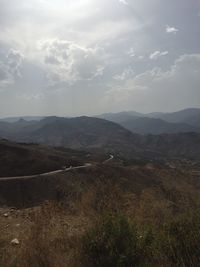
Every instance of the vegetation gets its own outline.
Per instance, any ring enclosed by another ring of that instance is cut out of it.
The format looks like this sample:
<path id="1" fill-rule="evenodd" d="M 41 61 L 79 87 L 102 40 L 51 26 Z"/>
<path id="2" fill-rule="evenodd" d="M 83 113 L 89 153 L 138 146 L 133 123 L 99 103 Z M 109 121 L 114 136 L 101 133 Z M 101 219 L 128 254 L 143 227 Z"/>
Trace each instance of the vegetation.
<path id="1" fill-rule="evenodd" d="M 71 172 L 66 179 L 57 180 L 58 185 L 62 191 L 62 196 L 59 201 L 47 202 L 37 207 L 11 211 L 5 208 L 0 210 L 0 266 L 11 267 L 25 266 L 50 267 L 59 267 L 68 266 L 72 267 L 101 266 L 128 266 L 145 267 L 198 266 L 200 261 L 200 251 L 199 247 L 200 237 L 199 188 L 200 184 L 199 177 L 194 177 L 189 173 L 184 173 L 174 170 L 158 167 L 150 169 L 138 166 L 122 168 L 107 165 L 103 166 L 99 165 L 84 170 Z M 11 245 L 11 239 L 18 238 L 20 245 Z M 3 216 L 4 212 L 8 212 L 8 217 Z M 17 223 L 21 226 L 16 227 Z"/>
<path id="2" fill-rule="evenodd" d="M 163 252 L 167 256 L 167 260 L 174 266 L 198 266 L 200 262 L 200 249 L 199 245 L 200 239 L 200 215 L 199 211 L 194 211 L 184 214 L 173 220 L 164 226 L 163 230 L 161 242 L 161 248 Z"/>
<path id="3" fill-rule="evenodd" d="M 104 216 L 101 222 L 87 232 L 83 238 L 83 257 L 87 266 L 106 266 L 114 267 L 131 266 L 147 266 L 148 263 L 152 261 L 150 248 L 152 246 L 153 240 L 150 232 L 146 232 L 143 236 L 138 233 L 136 225 L 130 222 L 125 216 L 117 215 L 109 215 L 105 217 Z"/>

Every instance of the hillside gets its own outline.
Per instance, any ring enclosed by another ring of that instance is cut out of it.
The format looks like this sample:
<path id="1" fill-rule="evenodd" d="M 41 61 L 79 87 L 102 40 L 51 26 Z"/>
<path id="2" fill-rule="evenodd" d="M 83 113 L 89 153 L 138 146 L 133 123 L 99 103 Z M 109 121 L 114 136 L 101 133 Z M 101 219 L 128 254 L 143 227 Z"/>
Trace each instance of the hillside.
<path id="1" fill-rule="evenodd" d="M 126 121 L 130 119 L 138 118 L 146 116 L 144 114 L 133 111 L 123 111 L 125 112 L 111 113 L 105 113 L 101 115 L 95 117 L 105 119 L 109 121 L 116 122 L 114 123 L 119 123 L 119 124 L 124 121 Z"/>
<path id="2" fill-rule="evenodd" d="M 1 128 L 1 123 L 0 126 L 0 136 L 13 140 L 22 142 L 31 143 L 29 142 L 48 145 L 56 147 L 60 146 L 67 148 L 97 152 L 114 154 L 126 158 L 147 158 L 149 159 L 171 157 L 200 157 L 200 133 L 194 133 L 165 134 L 159 135 L 143 135 L 135 134 L 128 130 L 118 124 L 102 119 L 97 118 L 85 117 L 70 118 L 48 117 L 38 122 L 34 121 L 27 122 L 21 120 L 15 123 L 8 123 L 2 122 L 5 126 Z"/>
<path id="3" fill-rule="evenodd" d="M 107 121 L 82 117 L 71 120 L 53 117 L 27 126 L 25 121 L 19 121 L 26 137 L 43 138 L 38 140 L 51 143 L 55 138 L 62 137 L 61 142 L 66 139 L 79 142 L 77 148 L 83 147 L 93 151 L 98 150 L 97 143 L 102 152 L 105 145 L 116 153 L 111 161 L 105 161 L 107 155 L 96 154 L 78 151 L 62 147 L 54 148 L 41 145 L 22 143 L 16 143 L 5 140 L 0 140 L 0 173 L 8 176 L 38 173 L 61 168 L 64 165 L 73 166 L 90 162 L 87 168 L 78 169 L 43 175 L 37 175 L 28 179 L 0 179 L 0 228 L 2 229 L 0 239 L 0 266 L 16 266 L 81 267 L 96 266 L 96 261 L 100 262 L 98 266 L 110 266 L 111 261 L 116 267 L 122 258 L 129 263 L 118 266 L 148 266 L 154 267 L 167 266 L 180 266 L 184 262 L 184 266 L 198 266 L 200 234 L 199 230 L 200 216 L 199 212 L 200 204 L 199 192 L 200 188 L 200 165 L 198 161 L 200 148 L 200 134 L 192 133 L 153 135 L 142 136 L 135 135 L 118 125 Z M 137 157 L 135 161 L 128 160 L 120 156 L 119 149 L 123 150 L 122 156 Z M 88 132 L 95 137 L 92 144 L 90 136 L 87 142 Z M 170 161 L 159 161 L 170 156 Z M 174 250 L 179 256 L 174 256 Z M 184 159 L 191 157 L 191 161 Z M 118 251 L 113 255 L 114 250 Z"/>
<path id="4" fill-rule="evenodd" d="M 118 125 L 114 123 L 108 122 L 105 120 L 87 117 L 80 117 L 76 118 L 69 118 L 71 119 L 63 118 L 51 118 L 45 119 L 41 121 L 41 127 L 36 130 L 33 130 L 27 138 L 28 141 L 37 141 L 35 142 L 50 144 L 56 146 L 62 146 L 69 147 L 77 149 L 84 148 L 96 148 L 108 145 L 108 143 L 115 144 L 122 142 L 122 140 L 131 139 L 132 136 L 131 133 Z"/>
<path id="5" fill-rule="evenodd" d="M 200 129 L 200 114 L 196 114 L 184 120 L 185 122 L 196 127 L 199 127 Z"/>
<path id="6" fill-rule="evenodd" d="M 104 263 L 105 259 L 117 259 L 122 255 L 124 260 L 128 259 L 134 266 L 138 261 L 142 263 L 148 262 L 148 266 L 156 267 L 165 266 L 181 266 L 180 263 L 184 262 L 185 266 L 198 266 L 200 237 L 199 232 L 199 199 L 200 181 L 199 176 L 193 176 L 190 170 L 184 173 L 180 170 L 173 170 L 160 166 L 143 167 L 131 166 L 127 168 L 117 166 L 97 164 L 87 169 L 77 170 L 52 177 L 40 177 L 31 180 L 0 182 L 1 198 L 1 204 L 8 204 L 19 209 L 5 207 L 0 209 L 0 228 L 3 229 L 0 239 L 0 266 L 9 266 L 56 266 L 60 267 L 67 266 L 74 267 L 95 266 L 95 262 L 100 258 L 103 263 L 98 266 L 111 266 Z M 112 251 L 113 247 L 118 250 L 118 254 L 106 253 Z M 15 237 L 19 241 L 19 245 L 11 244 Z M 129 256 L 137 250 L 137 258 Z M 174 251 L 178 252 L 178 256 L 174 256 Z M 51 200 L 51 202 L 44 202 L 44 200 Z M 102 250 L 102 245 L 107 250 Z M 32 206 L 42 204 L 36 207 Z"/>
<path id="7" fill-rule="evenodd" d="M 133 133 L 144 134 L 152 134 L 157 135 L 165 133 L 169 133 L 194 132 L 200 132 L 200 128 L 195 127 L 185 123 L 170 123 L 160 119 L 149 118 L 145 117 L 141 118 L 137 118 L 133 117 L 128 120 L 122 121 L 120 123 L 123 127 L 133 132 Z"/>
<path id="8" fill-rule="evenodd" d="M 151 117 L 158 118 L 169 122 L 176 123 L 184 122 L 190 124 L 190 120 L 194 117 L 200 117 L 200 109 L 196 108 L 189 108 L 187 109 L 181 110 L 176 112 L 168 113 L 158 113 L 150 114 Z M 200 126 L 198 125 L 196 125 L 192 124 L 192 125 L 196 126 Z"/>
<path id="9" fill-rule="evenodd" d="M 142 149 L 138 145 L 138 135 L 134 135 L 129 131 L 118 124 L 101 119 L 95 118 L 85 117 L 69 118 L 49 117 L 37 122 L 27 122 L 27 125 L 21 125 L 20 121 L 13 123 L 6 123 L 8 129 L 6 129 L 0 125 L 0 135 L 5 138 L 8 138 L 15 141 L 27 142 L 27 143 L 31 142 L 55 146 L 60 146 L 74 149 L 85 150 L 101 150 L 104 152 L 121 151 L 128 154 L 136 153 Z"/>
<path id="10" fill-rule="evenodd" d="M 83 163 L 86 158 L 86 153 L 74 151 L 69 149 L 57 149 L 49 147 L 39 145 L 29 144 L 20 144 L 12 142 L 5 140 L 0 140 L 0 177 L 29 175 L 38 174 L 60 169 L 64 166 L 75 166 L 83 164 Z"/>
<path id="11" fill-rule="evenodd" d="M 161 155 L 165 157 L 176 158 L 183 158 L 200 159 L 200 134 L 198 133 L 181 133 L 177 134 L 170 134 L 152 135 L 148 135 L 144 136 L 142 146 L 147 148 L 151 151 L 158 151 Z"/>
<path id="12" fill-rule="evenodd" d="M 139 113 L 134 111 L 114 113 L 109 113 L 103 114 L 98 117 L 114 122 L 118 123 L 127 129 L 135 133 L 142 134 L 156 134 L 169 133 L 192 132 L 200 132 L 200 109 L 187 109 L 176 112 L 172 113 L 166 113 L 158 112 L 146 114 Z"/>
<path id="13" fill-rule="evenodd" d="M 22 116 L 20 117 L 10 117 L 2 118 L 1 117 L 0 122 L 10 122 L 10 123 L 19 121 L 19 120 L 34 121 L 39 121 L 43 119 L 44 118 L 46 117 L 42 116 Z"/>

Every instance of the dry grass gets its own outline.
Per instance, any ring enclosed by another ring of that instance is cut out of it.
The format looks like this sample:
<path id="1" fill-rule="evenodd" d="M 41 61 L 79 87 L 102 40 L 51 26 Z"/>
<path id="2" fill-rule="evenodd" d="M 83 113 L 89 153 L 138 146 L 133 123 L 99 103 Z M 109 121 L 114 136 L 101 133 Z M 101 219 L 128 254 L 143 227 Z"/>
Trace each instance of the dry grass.
<path id="1" fill-rule="evenodd" d="M 30 209 L 9 211 L 9 216 L 4 218 L 3 214 L 8 211 L 6 208 L 1 210 L 0 221 L 0 266 L 7 267 L 63 267 L 67 266 L 72 267 L 87 266 L 82 260 L 82 237 L 96 225 L 100 224 L 105 214 L 122 214 L 129 220 L 134 221 L 141 232 L 147 227 L 152 227 L 156 240 L 162 240 L 173 226 L 172 221 L 185 213 L 188 209 L 196 211 L 199 206 L 199 182 L 184 174 L 164 169 L 158 169 L 150 170 L 139 168 L 136 170 L 125 170 L 113 168 L 110 165 L 103 170 L 97 167 L 87 171 L 81 172 L 74 172 L 62 188 L 63 192 L 63 197 L 62 202 L 47 202 L 40 206 Z M 184 266 L 173 262 L 170 255 L 165 257 L 166 253 L 162 254 L 165 248 L 172 249 L 168 242 L 167 244 L 163 243 L 155 249 L 154 253 L 158 253 L 160 260 L 159 264 L 152 266 Z M 11 245 L 10 242 L 13 238 L 19 238 L 20 245 Z M 179 245 L 176 239 L 172 245 L 175 250 Z M 196 234 L 197 237 L 194 243 L 198 241 L 199 235 Z M 184 223 L 188 228 L 191 224 Z M 195 217 L 193 218 L 192 225 L 195 221 Z M 193 235 L 194 230 L 189 238 Z"/>
<path id="2" fill-rule="evenodd" d="M 20 222 L 20 226 L 16 227 L 16 217 L 14 213 L 7 218 L 1 219 L 1 237 L 0 250 L 1 253 L 0 266 L 28 266 L 50 266 L 77 266 L 77 256 L 79 252 L 80 239 L 85 230 L 89 227 L 88 219 L 81 216 L 73 216 L 68 213 L 56 203 L 52 202 L 48 202 L 39 207 L 29 210 L 21 211 L 19 212 Z M 13 245 L 9 242 L 14 238 L 18 238 L 21 243 L 18 245 Z M 7 229 L 3 229 L 2 226 L 5 225 L 6 220 L 10 220 L 10 224 Z"/>

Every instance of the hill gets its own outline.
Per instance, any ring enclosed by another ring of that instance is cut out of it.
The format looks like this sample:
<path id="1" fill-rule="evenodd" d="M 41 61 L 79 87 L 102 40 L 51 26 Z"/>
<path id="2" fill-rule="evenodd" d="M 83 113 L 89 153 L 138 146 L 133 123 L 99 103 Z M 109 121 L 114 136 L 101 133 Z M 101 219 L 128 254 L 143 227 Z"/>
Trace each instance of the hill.
<path id="1" fill-rule="evenodd" d="M 166 133 L 172 133 L 191 132 L 200 132 L 200 128 L 195 127 L 191 125 L 184 123 L 172 123 L 159 119 L 149 118 L 145 117 L 141 118 L 137 118 L 133 117 L 128 120 L 122 121 L 120 123 L 123 127 L 133 132 L 133 133 L 144 134 L 154 134 L 156 135 Z"/>
<path id="2" fill-rule="evenodd" d="M 62 149 L 32 144 L 22 144 L 11 142 L 7 140 L 0 140 L 0 177 L 15 176 L 20 176 L 38 174 L 47 172 L 61 169 L 63 165 L 64 166 L 75 166 L 83 164 L 86 159 L 86 153 L 74 151 L 69 149 Z"/>
<path id="3" fill-rule="evenodd" d="M 5 172 L 10 173 L 31 171 L 35 173 L 42 168 L 60 168 L 60 164 L 74 164 L 88 161 L 88 155 L 91 163 L 87 168 L 75 169 L 65 172 L 43 175 L 38 175 L 29 179 L 0 179 L 0 229 L 2 229 L 0 239 L 0 266 L 86 266 L 96 266 L 96 262 L 100 262 L 98 266 L 114 266 L 121 265 L 121 259 L 129 263 L 121 266 L 156 266 L 198 266 L 200 234 L 199 230 L 200 216 L 199 211 L 200 205 L 199 190 L 200 192 L 199 165 L 194 166 L 195 161 L 190 162 L 185 169 L 176 165 L 172 167 L 152 161 L 141 164 L 129 164 L 125 167 L 122 160 L 100 163 L 100 159 L 93 154 L 62 148 L 55 148 L 32 144 L 18 144 L 4 140 L 0 140 L 0 173 Z M 200 135 L 195 133 L 138 136 L 137 143 L 137 147 L 146 147 L 142 151 L 143 155 L 150 153 L 155 149 L 159 158 L 163 156 L 199 156 Z M 83 141 L 85 142 L 85 130 L 92 132 L 93 121 L 81 118 L 82 123 L 72 120 L 75 125 L 72 129 L 73 133 L 83 130 Z M 47 124 L 43 121 L 41 128 L 36 125 L 32 125 L 32 132 L 45 128 L 50 129 L 61 124 L 61 130 L 65 125 L 65 121 L 55 118 L 49 118 Z M 101 127 L 100 137 L 110 127 L 114 126 Z M 121 127 L 115 124 L 115 131 L 120 129 L 127 131 Z M 129 132 L 128 138 L 133 138 L 133 134 Z M 93 134 L 99 138 L 95 128 Z M 92 126 L 84 125 L 90 122 Z M 106 120 L 100 122 L 105 125 Z M 189 162 L 184 160 L 183 165 Z M 117 138 L 121 136 L 118 131 Z M 56 119 L 58 124 L 54 124 Z M 99 125 L 99 121 L 95 121 Z"/>
<path id="4" fill-rule="evenodd" d="M 127 129 L 135 133 L 144 134 L 157 134 L 168 133 L 191 132 L 200 132 L 200 109 L 187 109 L 176 112 L 170 113 L 155 112 L 155 113 L 144 114 L 133 111 L 114 113 L 109 113 L 103 114 L 98 117 L 114 122 L 118 123 Z"/>
<path id="5" fill-rule="evenodd" d="M 109 121 L 116 122 L 114 123 L 118 123 L 120 124 L 122 122 L 126 121 L 130 119 L 143 117 L 145 116 L 144 114 L 133 111 L 123 111 L 125 112 L 113 113 L 105 113 L 101 115 L 95 117 L 105 119 Z"/>
<path id="6" fill-rule="evenodd" d="M 136 153 L 141 150 L 137 143 L 138 135 L 134 135 L 129 131 L 118 124 L 97 118 L 84 117 L 70 118 L 49 117 L 37 122 L 28 122 L 23 125 L 19 121 L 15 123 L 7 123 L 3 122 L 3 128 L 0 123 L 0 134 L 4 138 L 8 138 L 15 141 L 25 142 L 29 143 L 31 142 L 55 146 L 60 146 L 74 149 L 85 150 L 101 150 L 104 152 L 121 151 L 129 154 Z M 4 127 L 5 123 L 7 128 Z"/>
<path id="7" fill-rule="evenodd" d="M 44 144 L 56 147 L 62 147 L 80 150 L 114 154 L 120 157 L 129 158 L 145 158 L 150 159 L 172 157 L 191 157 L 200 158 L 200 133 L 194 133 L 165 134 L 159 135 L 144 135 L 134 134 L 120 125 L 103 119 L 87 117 L 67 118 L 49 117 L 39 121 L 33 121 L 27 122 L 21 120 L 15 123 L 6 123 L 4 122 L 0 123 L 0 136 L 16 141 L 20 142 Z"/>
<path id="8" fill-rule="evenodd" d="M 10 122 L 10 123 L 19 121 L 19 120 L 34 121 L 38 121 L 44 118 L 44 116 L 22 116 L 20 117 L 10 117 L 2 118 L 1 117 L 0 122 Z"/>
<path id="9" fill-rule="evenodd" d="M 168 158 L 180 158 L 191 159 L 195 160 L 196 159 L 200 160 L 200 134 L 198 133 L 178 133 L 176 134 L 170 134 L 152 135 L 148 135 L 144 136 L 143 141 L 143 147 L 145 147 L 149 149 L 149 151 L 156 151 L 160 153 L 160 157 L 162 158 L 162 156 Z"/>
<path id="10" fill-rule="evenodd" d="M 96 261 L 101 263 L 97 266 L 111 266 L 109 262 L 119 262 L 118 266 L 137 266 L 139 261 L 141 266 L 159 267 L 164 266 L 181 266 L 184 262 L 184 266 L 198 266 L 199 258 L 199 201 L 200 179 L 192 175 L 191 170 L 185 172 L 175 169 L 168 169 L 162 166 L 140 167 L 136 166 L 124 167 L 108 165 L 101 165 L 97 164 L 87 169 L 77 170 L 52 177 L 40 177 L 30 180 L 0 182 L 1 197 L 0 203 L 16 207 L 18 209 L 6 207 L 0 209 L 0 228 L 2 229 L 0 239 L 0 266 L 7 266 L 65 266 L 95 266 Z M 128 260 L 129 264 L 121 265 L 121 259 Z M 17 239 L 19 243 L 10 243 Z M 39 207 L 32 207 L 42 203 Z M 135 249 L 138 250 L 135 258 Z"/>
<path id="11" fill-rule="evenodd" d="M 200 118 L 200 109 L 196 108 L 188 108 L 190 109 L 186 109 L 175 112 L 169 113 L 159 113 L 149 114 L 150 117 L 158 118 L 169 122 L 176 123 L 184 122 L 190 124 L 193 117 L 197 117 Z M 198 127 L 200 126 L 192 123 L 191 125 Z"/>

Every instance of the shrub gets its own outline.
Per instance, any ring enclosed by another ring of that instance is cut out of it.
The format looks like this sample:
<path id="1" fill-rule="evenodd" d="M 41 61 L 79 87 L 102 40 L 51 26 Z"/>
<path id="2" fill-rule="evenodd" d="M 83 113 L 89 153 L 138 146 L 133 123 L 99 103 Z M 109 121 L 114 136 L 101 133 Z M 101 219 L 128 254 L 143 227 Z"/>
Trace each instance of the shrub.
<path id="1" fill-rule="evenodd" d="M 149 252 L 148 247 L 152 245 L 153 239 L 152 235 L 149 232 L 142 236 L 139 235 L 136 227 L 133 223 L 130 223 L 126 217 L 117 215 L 114 216 L 110 215 L 103 218 L 102 222 L 87 232 L 83 239 L 83 252 L 84 266 L 107 267 L 111 267 L 148 266 L 149 258 L 148 259 Z"/>

